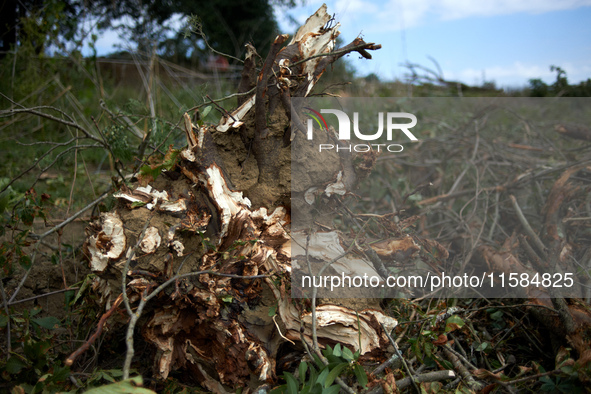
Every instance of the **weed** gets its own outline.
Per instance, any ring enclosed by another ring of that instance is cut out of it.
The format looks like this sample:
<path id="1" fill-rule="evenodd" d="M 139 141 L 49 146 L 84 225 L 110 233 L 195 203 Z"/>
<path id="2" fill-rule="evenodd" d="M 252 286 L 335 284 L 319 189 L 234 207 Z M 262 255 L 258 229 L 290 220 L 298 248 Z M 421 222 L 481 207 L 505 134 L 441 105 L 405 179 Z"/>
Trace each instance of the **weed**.
<path id="1" fill-rule="evenodd" d="M 358 384 L 361 388 L 365 388 L 368 382 L 367 374 L 359 362 L 359 350 L 354 353 L 348 348 L 337 344 L 332 348 L 329 344 L 322 352 L 328 363 L 325 365 L 318 355 L 313 354 L 313 362 L 309 362 L 303 361 L 299 364 L 297 376 L 287 371 L 282 375 L 287 383 L 276 388 L 270 393 L 282 393 L 293 394 L 300 393 L 304 394 L 321 393 L 325 394 L 336 393 L 340 392 L 341 386 L 335 383 L 336 379 L 341 376 L 354 375 Z"/>

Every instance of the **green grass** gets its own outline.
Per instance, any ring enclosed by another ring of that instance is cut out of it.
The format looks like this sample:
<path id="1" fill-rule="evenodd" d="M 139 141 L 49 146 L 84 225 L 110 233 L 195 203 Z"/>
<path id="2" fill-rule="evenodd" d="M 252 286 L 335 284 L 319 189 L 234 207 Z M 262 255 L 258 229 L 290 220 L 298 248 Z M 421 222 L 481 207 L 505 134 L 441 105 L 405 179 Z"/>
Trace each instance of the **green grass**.
<path id="1" fill-rule="evenodd" d="M 74 121 L 100 140 L 106 139 L 111 146 L 111 152 L 102 147 L 87 147 L 97 143 L 83 138 L 77 143 L 84 146 L 75 150 L 75 142 L 62 146 L 57 146 L 83 134 L 72 127 L 27 112 L 0 118 L 0 150 L 3 159 L 0 163 L 0 178 L 10 180 L 18 177 L 10 187 L 19 194 L 33 187 L 40 193 L 49 193 L 56 207 L 80 208 L 106 189 L 115 175 L 116 160 L 123 173 L 130 173 L 139 163 L 137 159 L 141 139 L 136 134 L 142 135 L 153 128 L 149 145 L 155 146 L 162 145 L 162 153 L 170 143 L 179 148 L 186 143 L 182 130 L 176 127 L 185 111 L 205 102 L 208 92 L 217 91 L 223 95 L 233 92 L 235 87 L 228 82 L 178 83 L 161 67 L 155 69 L 151 92 L 155 118 L 153 122 L 147 91 L 134 65 L 128 67 L 128 73 L 136 72 L 135 78 L 115 78 L 107 71 L 102 71 L 92 59 L 31 57 L 25 58 L 25 54 L 19 53 L 18 57 L 8 56 L 0 63 L 0 91 L 17 103 L 16 108 L 44 107 L 37 110 L 61 119 Z M 220 116 L 217 111 L 211 111 L 205 121 L 216 123 Z M 7 110 L 13 106 L 6 98 L 0 98 L 0 110 Z M 235 104 L 235 99 L 220 103 L 226 108 L 231 109 Z M 114 119 L 101 105 L 102 100 Z M 144 75 L 149 83 L 150 75 Z M 148 146 L 145 153 L 152 152 Z"/>

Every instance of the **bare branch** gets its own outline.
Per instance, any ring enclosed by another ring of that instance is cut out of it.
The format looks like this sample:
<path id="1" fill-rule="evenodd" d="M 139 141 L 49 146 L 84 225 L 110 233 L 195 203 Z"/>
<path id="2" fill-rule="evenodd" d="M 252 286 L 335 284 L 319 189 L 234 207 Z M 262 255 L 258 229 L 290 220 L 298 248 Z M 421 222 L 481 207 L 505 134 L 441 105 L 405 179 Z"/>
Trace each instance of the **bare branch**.
<path id="1" fill-rule="evenodd" d="M 66 288 L 38 295 L 20 300 L 17 300 L 9 303 L 8 305 L 13 305 L 26 302 L 33 301 L 37 299 L 46 297 L 57 294 L 63 293 L 69 291 L 73 290 L 71 291 L 79 290 L 79 287 L 68 287 L 70 288 Z"/>
<path id="2" fill-rule="evenodd" d="M 5 110 L 0 111 L 0 117 L 12 116 L 12 115 L 20 113 L 30 113 L 65 125 L 79 130 L 88 138 L 97 142 L 102 143 L 102 141 L 76 122 L 68 115 L 63 111 L 55 107 L 45 106 L 40 107 L 30 108 L 13 109 Z M 56 117 L 37 110 L 36 108 L 41 109 L 50 109 L 55 111 L 68 118 L 70 120 L 65 120 L 61 118 Z M 0 95 L 8 100 L 14 104 L 18 104 L 0 92 Z"/>
<path id="3" fill-rule="evenodd" d="M 109 190 L 87 205 L 76 213 L 71 216 L 67 219 L 62 222 L 44 233 L 40 235 L 35 234 L 30 232 L 29 236 L 36 239 L 41 240 L 51 234 L 59 230 L 76 219 L 89 209 L 93 207 L 111 194 L 111 190 Z"/>
<path id="4" fill-rule="evenodd" d="M 365 50 L 376 50 L 381 49 L 381 45 L 373 43 L 364 43 L 362 39 L 358 39 L 353 43 L 360 41 L 364 44 L 359 44 L 349 45 L 339 50 L 334 51 L 326 53 L 320 53 L 298 61 L 293 63 L 288 67 L 292 68 L 299 65 L 316 58 L 322 57 L 333 56 L 340 57 L 351 52 L 357 51 L 362 56 L 367 59 L 372 59 L 371 55 Z"/>

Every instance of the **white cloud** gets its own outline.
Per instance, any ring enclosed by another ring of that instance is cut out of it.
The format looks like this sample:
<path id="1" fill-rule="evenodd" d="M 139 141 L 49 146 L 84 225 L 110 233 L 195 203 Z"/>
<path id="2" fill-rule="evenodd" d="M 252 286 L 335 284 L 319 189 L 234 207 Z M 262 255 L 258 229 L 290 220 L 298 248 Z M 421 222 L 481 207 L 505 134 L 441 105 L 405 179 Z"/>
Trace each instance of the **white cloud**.
<path id="1" fill-rule="evenodd" d="M 458 19 L 474 16 L 488 16 L 505 15 L 524 12 L 522 13 L 539 14 L 554 11 L 574 9 L 584 6 L 591 6 L 591 1 L 587 0 L 563 0 L 559 1 L 553 0 L 500 0 L 482 1 L 460 0 L 443 0 L 440 2 L 434 1 L 439 5 L 441 19 L 445 20 Z"/>
<path id="2" fill-rule="evenodd" d="M 386 0 L 382 3 L 365 0 L 334 0 L 333 2 L 327 1 L 330 12 L 335 12 L 338 20 L 342 22 L 343 26 L 352 21 L 358 23 L 363 21 L 370 31 L 391 31 L 423 25 L 434 19 L 442 21 L 462 19 L 472 17 L 486 17 L 519 13 L 539 14 L 554 11 L 574 9 L 585 6 L 591 6 L 591 0 L 489 0 L 485 1 L 465 0 Z M 314 1 L 308 4 L 306 8 L 312 4 L 320 6 L 321 2 Z"/>
<path id="3" fill-rule="evenodd" d="M 437 1 L 433 2 L 432 0 L 390 0 L 385 6 L 385 11 L 381 14 L 381 19 L 390 20 L 390 29 L 395 30 L 412 27 L 422 24 L 425 18 L 435 10 L 438 3 Z M 402 22 L 398 25 L 391 23 L 396 20 L 400 20 Z"/>
<path id="4" fill-rule="evenodd" d="M 337 21 L 341 22 L 342 37 L 348 42 L 361 33 L 370 40 L 383 44 L 382 50 L 375 54 L 375 61 L 360 64 L 360 74 L 378 70 L 384 79 L 399 77 L 399 62 L 407 56 L 404 37 L 409 36 L 410 57 L 429 52 L 438 57 L 446 79 L 457 80 L 470 84 L 481 84 L 484 77 L 487 81 L 494 81 L 500 86 L 523 86 L 532 78 L 541 78 L 547 83 L 553 83 L 557 75 L 549 70 L 549 65 L 554 63 L 564 68 L 571 83 L 587 79 L 591 73 L 590 59 L 588 55 L 588 43 L 574 57 L 570 54 L 573 50 L 563 51 L 564 47 L 581 47 L 580 40 L 561 38 L 545 44 L 533 35 L 524 34 L 519 44 L 542 49 L 546 44 L 548 53 L 540 54 L 536 51 L 490 52 L 482 46 L 474 45 L 474 37 L 457 38 L 457 42 L 442 51 L 440 47 L 433 49 L 431 41 L 448 46 L 425 29 L 442 21 L 521 14 L 540 14 L 591 6 L 591 0 L 379 0 L 327 0 L 328 13 L 335 13 Z M 323 0 L 308 0 L 306 5 L 289 11 L 301 24 L 322 4 Z M 497 43 L 506 40 L 505 46 L 512 48 L 512 37 L 504 36 L 502 30 L 497 33 L 487 30 L 483 37 Z M 439 31 L 445 34 L 450 24 L 440 24 Z M 586 27 L 577 26 L 575 31 L 586 32 Z M 405 30 L 406 36 L 395 32 Z M 413 27 L 421 28 L 410 32 Z"/>
<path id="5" fill-rule="evenodd" d="M 95 46 L 99 55 L 111 53 L 117 50 L 117 47 L 124 46 L 126 45 L 125 41 L 120 38 L 119 33 L 113 30 L 106 30 L 106 31 L 98 35 L 98 39 Z"/>
<path id="6" fill-rule="evenodd" d="M 361 28 L 366 33 L 390 32 L 425 25 L 434 21 L 445 21 L 462 19 L 472 17 L 486 17 L 519 13 L 540 14 L 553 11 L 574 9 L 585 6 L 591 6 L 591 0 L 473 0 L 383 0 L 379 1 L 369 0 L 308 0 L 305 5 L 291 9 L 276 6 L 276 13 L 282 30 L 291 30 L 285 14 L 290 14 L 300 25 L 326 1 L 329 13 L 334 14 L 345 30 L 360 32 Z"/>

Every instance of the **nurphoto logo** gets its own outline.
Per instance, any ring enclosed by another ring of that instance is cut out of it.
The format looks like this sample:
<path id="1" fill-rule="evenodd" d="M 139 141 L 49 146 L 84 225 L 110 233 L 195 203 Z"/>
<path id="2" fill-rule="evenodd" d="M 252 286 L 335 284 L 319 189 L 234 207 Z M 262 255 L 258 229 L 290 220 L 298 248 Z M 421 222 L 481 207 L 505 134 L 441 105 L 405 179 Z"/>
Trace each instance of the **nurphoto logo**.
<path id="1" fill-rule="evenodd" d="M 365 134 L 359 130 L 359 112 L 353 112 L 353 122 L 345 112 L 335 109 L 321 109 L 320 112 L 308 107 L 305 107 L 310 117 L 307 121 L 307 140 L 313 140 L 314 128 L 314 120 L 318 127 L 322 130 L 328 131 L 328 126 L 326 121 L 322 114 L 330 114 L 335 115 L 338 121 L 338 140 L 351 140 L 351 125 L 353 125 L 353 132 L 355 137 L 362 141 L 375 141 L 382 138 L 385 128 L 387 141 L 392 141 L 395 133 L 402 132 L 406 137 L 412 141 L 419 141 L 409 129 L 417 125 L 417 117 L 411 113 L 401 112 L 378 112 L 378 130 L 372 134 Z M 359 152 L 366 152 L 372 149 L 379 151 L 384 150 L 391 152 L 402 152 L 403 146 L 399 144 L 371 143 L 373 144 L 355 144 L 346 146 L 330 144 L 319 144 L 319 152 L 336 149 L 337 152 L 343 150 Z M 405 123 L 400 123 L 401 119 L 411 120 Z"/>

